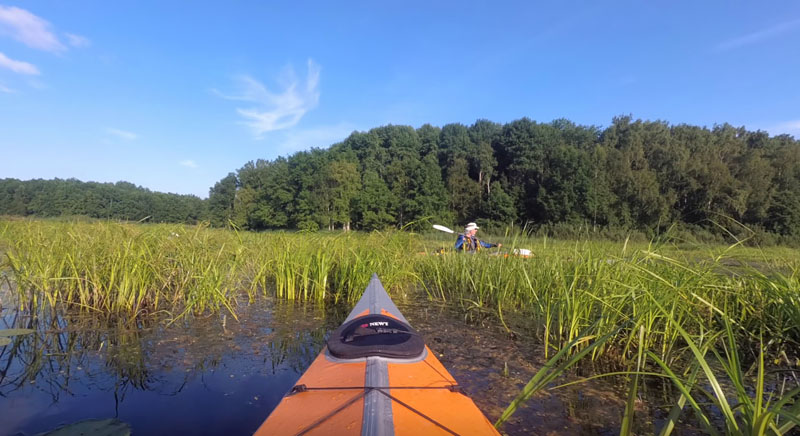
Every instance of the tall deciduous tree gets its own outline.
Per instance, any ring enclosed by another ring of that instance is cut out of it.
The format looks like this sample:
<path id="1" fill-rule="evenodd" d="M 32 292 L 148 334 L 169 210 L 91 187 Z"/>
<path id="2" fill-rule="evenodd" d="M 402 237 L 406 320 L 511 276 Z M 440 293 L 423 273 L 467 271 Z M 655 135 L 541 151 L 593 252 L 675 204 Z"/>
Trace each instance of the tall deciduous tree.
<path id="1" fill-rule="evenodd" d="M 357 221 L 360 228 L 366 230 L 379 230 L 387 228 L 395 224 L 395 219 L 391 212 L 391 193 L 388 187 L 384 181 L 375 170 L 369 169 L 364 171 L 362 178 L 362 188 L 357 194 L 354 200 L 354 210 Z"/>
<path id="2" fill-rule="evenodd" d="M 218 226 L 226 226 L 232 221 L 236 196 L 237 180 L 235 173 L 230 173 L 218 182 L 209 190 L 209 218 L 212 224 Z"/>

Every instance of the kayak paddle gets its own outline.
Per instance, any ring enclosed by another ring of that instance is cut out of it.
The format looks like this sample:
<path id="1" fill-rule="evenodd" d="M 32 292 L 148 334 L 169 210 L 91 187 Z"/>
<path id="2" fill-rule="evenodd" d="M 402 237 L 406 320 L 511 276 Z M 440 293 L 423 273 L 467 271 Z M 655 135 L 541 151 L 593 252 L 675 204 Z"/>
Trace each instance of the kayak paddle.
<path id="1" fill-rule="evenodd" d="M 434 223 L 433 228 L 447 233 L 456 233 L 452 230 L 444 226 L 436 224 L 435 225 Z"/>

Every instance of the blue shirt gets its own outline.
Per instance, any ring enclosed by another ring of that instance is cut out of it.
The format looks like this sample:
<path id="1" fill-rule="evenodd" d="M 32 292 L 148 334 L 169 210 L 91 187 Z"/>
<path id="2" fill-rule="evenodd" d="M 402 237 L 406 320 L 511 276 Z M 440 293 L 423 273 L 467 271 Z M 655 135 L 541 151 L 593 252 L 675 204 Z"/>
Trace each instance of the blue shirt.
<path id="1" fill-rule="evenodd" d="M 485 248 L 491 248 L 496 246 L 496 244 L 487 243 L 478 239 L 475 237 L 469 237 L 464 234 L 459 234 L 458 238 L 455 244 L 455 249 L 457 250 L 476 251 L 478 243 Z M 466 247 L 463 246 L 466 242 Z"/>

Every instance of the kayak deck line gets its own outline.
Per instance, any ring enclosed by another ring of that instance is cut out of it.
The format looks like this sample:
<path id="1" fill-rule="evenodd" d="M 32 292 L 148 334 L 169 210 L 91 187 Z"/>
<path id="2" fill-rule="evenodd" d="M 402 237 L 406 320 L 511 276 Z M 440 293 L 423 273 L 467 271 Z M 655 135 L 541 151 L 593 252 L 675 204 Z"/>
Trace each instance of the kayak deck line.
<path id="1" fill-rule="evenodd" d="M 292 395 L 298 393 L 309 391 L 341 390 L 356 390 L 375 389 L 379 390 L 396 389 L 420 389 L 424 390 L 429 389 L 433 390 L 444 389 L 454 392 L 463 393 L 463 390 L 461 386 L 456 384 L 447 386 L 344 386 L 322 387 L 307 387 L 304 383 L 293 387 L 287 395 Z"/>
<path id="2" fill-rule="evenodd" d="M 423 337 L 413 329 L 386 292 L 377 275 L 373 274 L 369 284 L 343 324 L 330 334 L 325 347 L 256 432 L 256 436 L 275 435 L 347 435 L 380 436 L 477 434 L 486 435 L 500 435 L 426 344 Z"/>
<path id="3" fill-rule="evenodd" d="M 361 399 L 367 394 L 367 391 L 365 390 L 354 397 L 326 415 L 320 418 L 316 421 L 307 427 L 296 434 L 298 436 L 305 435 L 333 417 L 340 412 L 348 408 L 352 404 Z"/>
<path id="4" fill-rule="evenodd" d="M 450 434 L 458 436 L 459 434 L 448 428 L 425 414 L 400 400 L 383 390 L 389 388 L 367 387 L 361 387 L 358 389 L 364 389 L 362 393 L 354 397 L 343 405 L 317 421 L 297 434 L 297 436 L 306 434 L 332 417 L 336 414 L 345 409 L 357 400 L 373 391 L 376 391 L 385 396 L 435 425 Z M 304 390 L 315 390 L 312 388 L 307 388 Z M 456 393 L 461 391 L 452 391 Z M 431 389 L 438 389 L 436 388 L 428 388 Z"/>

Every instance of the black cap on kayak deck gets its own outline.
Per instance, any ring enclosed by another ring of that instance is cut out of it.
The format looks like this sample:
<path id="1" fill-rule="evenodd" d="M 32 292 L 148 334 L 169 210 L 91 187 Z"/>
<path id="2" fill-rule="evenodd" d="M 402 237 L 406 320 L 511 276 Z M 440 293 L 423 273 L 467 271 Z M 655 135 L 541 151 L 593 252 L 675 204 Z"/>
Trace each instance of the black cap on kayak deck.
<path id="1" fill-rule="evenodd" d="M 344 324 L 332 333 L 327 343 L 330 354 L 341 359 L 353 359 L 371 356 L 406 359 L 420 356 L 424 350 L 424 342 L 421 336 L 409 325 L 389 316 L 374 314 L 356 318 Z"/>

